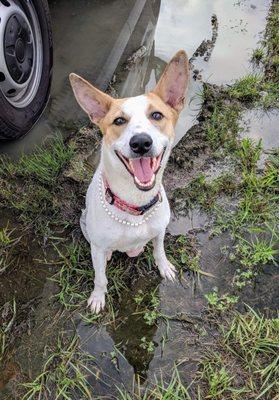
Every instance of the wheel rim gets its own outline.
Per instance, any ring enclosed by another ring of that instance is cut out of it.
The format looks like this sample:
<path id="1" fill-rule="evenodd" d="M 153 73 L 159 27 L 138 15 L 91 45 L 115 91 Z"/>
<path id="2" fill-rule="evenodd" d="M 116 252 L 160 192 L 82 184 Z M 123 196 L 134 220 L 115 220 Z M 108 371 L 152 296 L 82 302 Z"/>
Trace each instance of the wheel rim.
<path id="1" fill-rule="evenodd" d="M 35 97 L 41 80 L 43 60 L 43 48 L 41 30 L 36 12 L 31 1 L 26 0 L 26 9 L 21 8 L 12 0 L 0 1 L 0 13 L 1 17 L 0 22 L 0 89 L 9 103 L 18 108 L 23 108 L 29 105 Z"/>

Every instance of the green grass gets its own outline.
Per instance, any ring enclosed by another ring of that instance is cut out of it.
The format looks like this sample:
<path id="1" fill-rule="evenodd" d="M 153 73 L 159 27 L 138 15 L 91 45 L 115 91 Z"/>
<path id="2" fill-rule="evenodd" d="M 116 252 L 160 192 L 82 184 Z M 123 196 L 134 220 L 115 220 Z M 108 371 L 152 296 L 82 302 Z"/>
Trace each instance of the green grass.
<path id="1" fill-rule="evenodd" d="M 265 55 L 264 49 L 263 47 L 259 47 L 255 49 L 254 49 L 251 56 L 251 61 L 254 62 L 258 63 L 263 60 L 263 59 Z"/>
<path id="2" fill-rule="evenodd" d="M 267 49 L 268 54 L 267 65 L 267 69 L 269 74 L 271 73 L 274 79 L 279 81 L 279 64 L 278 60 L 279 52 L 279 6 L 278 2 L 274 1 L 271 6 L 267 21 L 266 33 L 264 42 Z"/>
<path id="3" fill-rule="evenodd" d="M 205 359 L 202 363 L 200 367 L 201 379 L 207 383 L 206 399 L 222 399 L 227 398 L 230 392 L 236 392 L 232 386 L 233 377 L 223 365 L 224 363 L 219 354 L 210 354 L 210 358 Z"/>
<path id="4" fill-rule="evenodd" d="M 240 79 L 236 80 L 234 84 L 228 89 L 228 92 L 231 97 L 241 101 L 246 101 L 251 102 L 259 98 L 260 96 L 259 91 L 260 93 L 261 88 L 262 76 L 260 75 L 256 75 L 250 74 Z"/>
<path id="5" fill-rule="evenodd" d="M 12 177 L 18 176 L 23 178 L 34 179 L 40 183 L 50 186 L 57 183 L 57 178 L 59 174 L 72 158 L 74 154 L 74 148 L 73 144 L 65 144 L 60 134 L 58 135 L 47 145 L 39 147 L 31 154 L 22 155 L 18 162 L 13 162 L 4 157 L 1 158 L 0 163 L 0 176 L 7 177 L 7 176 Z"/>
<path id="6" fill-rule="evenodd" d="M 191 209 L 196 205 L 199 205 L 201 209 L 208 212 L 214 210 L 218 196 L 223 195 L 231 195 L 237 193 L 239 185 L 233 173 L 227 173 L 229 172 L 220 174 L 220 176 L 210 182 L 207 179 L 204 174 L 200 174 L 190 182 L 187 186 L 177 189 L 173 192 L 172 197 L 175 207 L 179 211 Z"/>
<path id="7" fill-rule="evenodd" d="M 265 238 L 260 238 L 256 236 L 250 240 L 247 240 L 240 236 L 237 246 L 236 244 L 236 257 L 240 262 L 243 266 L 248 267 L 263 266 L 269 263 L 274 263 L 272 264 L 277 265 L 276 259 L 279 253 L 278 245 L 279 241 L 279 235 L 274 231 L 269 239 Z"/>
<path id="8" fill-rule="evenodd" d="M 26 392 L 22 400 L 29 400 L 53 398 L 58 400 L 69 400 L 75 397 L 87 400 L 93 399 L 93 389 L 88 381 L 89 377 L 95 375 L 93 364 L 95 358 L 80 349 L 78 340 L 75 336 L 70 343 L 66 346 L 59 340 L 56 350 L 48 349 L 49 356 L 44 365 L 41 373 L 31 382 L 24 384 Z"/>
<path id="9" fill-rule="evenodd" d="M 213 150 L 217 150 L 221 147 L 223 147 L 225 151 L 230 152 L 236 149 L 237 144 L 236 140 L 241 128 L 239 124 L 240 112 L 241 110 L 239 106 L 235 104 L 224 105 L 224 103 L 216 101 L 213 111 L 210 117 L 205 123 L 204 127 L 206 135 L 207 140 Z"/>
<path id="10" fill-rule="evenodd" d="M 250 386 L 250 391 L 255 395 L 254 399 L 265 399 L 274 398 L 279 389 L 279 318 L 270 319 L 263 316 L 250 309 L 246 315 L 236 314 L 229 327 L 224 330 L 224 342 L 229 352 L 237 359 L 241 366 L 243 371 L 247 371 L 251 379 L 249 380 Z"/>
<path id="11" fill-rule="evenodd" d="M 133 395 L 119 388 L 119 394 L 117 400 L 192 400 L 189 393 L 188 388 L 184 385 L 178 372 L 176 368 L 174 369 L 169 382 L 165 382 L 161 379 L 162 380 L 157 380 L 153 387 L 142 390 L 140 388 L 140 384 L 134 391 Z"/>
<path id="12" fill-rule="evenodd" d="M 44 226 L 47 226 L 50 222 L 54 224 L 62 201 L 57 201 L 56 194 L 61 190 L 61 186 L 58 182 L 58 178 L 63 170 L 68 164 L 74 154 L 74 144 L 65 144 L 61 136 L 57 135 L 48 145 L 36 149 L 35 153 L 28 155 L 23 155 L 18 162 L 13 162 L 4 157 L 0 157 L 0 177 L 1 189 L 0 198 L 2 206 L 17 212 L 21 221 L 27 226 L 31 225 L 35 227 L 36 231 L 41 231 L 42 235 L 45 235 Z M 64 221 L 60 221 L 62 225 Z"/>

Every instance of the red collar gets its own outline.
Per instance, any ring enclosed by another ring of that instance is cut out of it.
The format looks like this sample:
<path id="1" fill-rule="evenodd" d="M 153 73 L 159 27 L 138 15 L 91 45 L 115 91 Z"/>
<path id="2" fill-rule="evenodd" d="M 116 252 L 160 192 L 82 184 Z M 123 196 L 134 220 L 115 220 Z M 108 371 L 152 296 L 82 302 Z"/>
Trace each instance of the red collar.
<path id="1" fill-rule="evenodd" d="M 103 175 L 103 180 L 105 191 L 105 198 L 108 203 L 115 206 L 116 207 L 121 210 L 133 215 L 142 215 L 152 207 L 159 201 L 160 202 L 162 201 L 162 197 L 160 191 L 157 194 L 150 202 L 145 205 L 141 206 L 140 207 L 132 204 L 130 204 L 121 199 L 116 195 L 112 192 L 107 181 Z"/>

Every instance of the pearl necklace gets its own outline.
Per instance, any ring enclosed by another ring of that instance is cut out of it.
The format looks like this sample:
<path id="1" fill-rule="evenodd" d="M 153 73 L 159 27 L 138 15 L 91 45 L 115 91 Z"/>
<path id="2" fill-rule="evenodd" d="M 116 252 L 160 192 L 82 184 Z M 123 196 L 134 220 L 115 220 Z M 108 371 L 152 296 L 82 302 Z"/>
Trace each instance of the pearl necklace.
<path id="1" fill-rule="evenodd" d="M 98 181 L 99 193 L 100 199 L 102 206 L 107 214 L 108 214 L 110 218 L 124 225 L 135 227 L 139 226 L 146 222 L 150 219 L 160 206 L 161 202 L 158 203 L 153 209 L 150 213 L 139 222 L 131 222 L 120 218 L 110 211 L 105 202 L 103 195 L 103 184 L 102 175 L 100 174 Z"/>

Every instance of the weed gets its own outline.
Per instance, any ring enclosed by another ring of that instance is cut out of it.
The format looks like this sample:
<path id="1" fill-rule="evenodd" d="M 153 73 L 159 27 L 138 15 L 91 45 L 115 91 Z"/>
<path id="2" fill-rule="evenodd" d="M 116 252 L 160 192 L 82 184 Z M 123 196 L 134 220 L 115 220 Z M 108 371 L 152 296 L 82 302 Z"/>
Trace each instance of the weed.
<path id="1" fill-rule="evenodd" d="M 23 155 L 18 164 L 18 172 L 21 176 L 33 178 L 37 179 L 40 183 L 49 185 L 53 185 L 56 181 L 58 176 L 62 169 L 70 160 L 74 154 L 74 148 L 72 144 L 66 145 L 60 135 L 57 135 L 49 147 L 42 147 L 38 148 L 34 154 L 30 155 Z"/>
<path id="2" fill-rule="evenodd" d="M 140 347 L 145 350 L 147 350 L 148 353 L 154 353 L 155 347 L 155 345 L 153 341 L 147 341 L 147 338 L 142 336 L 141 341 Z"/>
<path id="3" fill-rule="evenodd" d="M 240 256 L 240 263 L 246 267 L 254 267 L 258 265 L 265 265 L 271 263 L 277 265 L 275 256 L 279 253 L 279 251 L 276 247 L 278 242 L 278 235 L 276 235 L 276 240 L 273 240 L 273 236 L 269 239 L 261 239 L 257 236 L 249 241 L 243 238 L 244 237 L 239 238 L 239 242 L 236 246 L 236 253 L 239 258 Z"/>
<path id="4" fill-rule="evenodd" d="M 152 388 L 148 388 L 143 391 L 140 386 L 136 389 L 134 394 L 132 395 L 118 388 L 119 393 L 118 400 L 181 400 L 191 400 L 192 398 L 189 393 L 188 388 L 182 383 L 180 375 L 177 369 L 178 368 L 174 368 L 169 382 L 162 381 L 164 379 L 158 380 L 158 378 Z M 200 396 L 196 400 L 201 400 Z"/>
<path id="5" fill-rule="evenodd" d="M 251 102 L 257 100 L 260 96 L 259 91 L 260 93 L 262 77 L 261 75 L 253 75 L 251 74 L 237 80 L 236 81 L 228 90 L 229 95 L 233 98 L 243 101 L 247 101 Z"/>
<path id="6" fill-rule="evenodd" d="M 258 161 L 259 161 L 262 150 L 262 143 L 261 139 L 256 145 L 251 139 L 247 138 L 245 138 L 240 141 L 239 147 L 236 152 L 237 159 L 241 166 L 241 167 L 243 174 L 248 174 L 255 171 Z"/>
<path id="7" fill-rule="evenodd" d="M 144 302 L 145 295 L 143 291 L 141 290 L 140 289 L 134 297 L 134 300 L 138 306 L 139 305 L 142 304 L 143 300 Z"/>
<path id="8" fill-rule="evenodd" d="M 224 294 L 220 296 L 219 296 L 217 288 L 213 288 L 213 291 L 209 293 L 205 294 L 205 298 L 206 298 L 210 307 L 214 310 L 222 312 L 226 311 L 238 302 L 238 296 L 228 294 Z"/>
<path id="9" fill-rule="evenodd" d="M 187 237 L 183 235 L 179 235 L 181 236 L 177 237 L 175 243 L 171 243 L 167 250 L 166 250 L 170 260 L 180 273 L 181 275 L 184 270 L 190 271 L 196 276 L 198 277 L 202 275 L 211 277 L 213 276 L 205 271 L 201 270 L 200 265 L 200 258 L 201 254 L 193 242 Z"/>
<path id="10" fill-rule="evenodd" d="M 237 269 L 233 281 L 233 285 L 239 289 L 241 289 L 245 287 L 252 282 L 252 279 L 258 275 L 258 273 L 252 270 L 242 271 L 239 269 Z"/>
<path id="11" fill-rule="evenodd" d="M 279 387 L 279 318 L 270 319 L 258 314 L 250 308 L 246 315 L 236 314 L 229 327 L 224 334 L 225 343 L 229 351 L 241 362 L 243 369 L 249 371 L 252 379 L 251 382 L 252 389 L 256 394 L 255 399 L 266 398 L 274 398 L 272 394 L 278 393 Z"/>
<path id="12" fill-rule="evenodd" d="M 80 398 L 91 400 L 93 397 L 91 388 L 88 379 L 90 376 L 94 375 L 92 364 L 94 361 L 94 357 L 82 351 L 79 347 L 78 339 L 74 337 L 67 347 L 64 346 L 60 339 L 58 342 L 57 348 L 54 352 L 49 348 L 50 355 L 44 365 L 42 372 L 37 376 L 33 382 L 24 384 L 27 391 L 22 400 L 31 400 L 37 398 L 48 398 L 51 394 L 52 398 L 68 400 L 72 398 L 74 394 Z"/>
<path id="13" fill-rule="evenodd" d="M 236 139 L 241 129 L 238 122 L 240 115 L 240 110 L 239 106 L 235 104 L 225 105 L 222 103 L 216 102 L 212 113 L 210 118 L 205 123 L 205 130 L 207 139 L 212 149 L 216 150 L 222 147 L 227 151 L 231 151 L 236 149 L 237 145 L 237 141 Z"/>
<path id="14" fill-rule="evenodd" d="M 158 287 L 157 287 L 150 293 L 146 293 L 144 294 L 142 290 L 139 290 L 134 298 L 134 300 L 139 307 L 139 305 L 143 307 L 144 307 L 143 311 L 138 312 L 137 310 L 135 314 L 143 314 L 143 319 L 147 325 L 151 326 L 155 324 L 158 318 L 160 318 L 162 315 L 159 309 L 160 300 L 158 294 Z"/>
<path id="15" fill-rule="evenodd" d="M 262 60 L 263 60 L 265 54 L 264 49 L 263 47 L 259 47 L 259 48 L 254 49 L 251 56 L 251 61 L 257 63 L 258 63 Z"/>
<path id="16" fill-rule="evenodd" d="M 223 365 L 223 362 L 221 358 L 218 354 L 212 354 L 202 362 L 200 369 L 201 369 L 201 379 L 205 381 L 208 386 L 206 398 L 209 399 L 224 399 L 227 393 L 233 391 L 231 385 L 233 378 Z"/>

